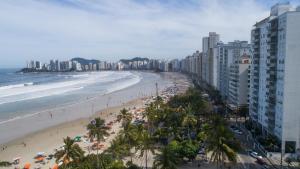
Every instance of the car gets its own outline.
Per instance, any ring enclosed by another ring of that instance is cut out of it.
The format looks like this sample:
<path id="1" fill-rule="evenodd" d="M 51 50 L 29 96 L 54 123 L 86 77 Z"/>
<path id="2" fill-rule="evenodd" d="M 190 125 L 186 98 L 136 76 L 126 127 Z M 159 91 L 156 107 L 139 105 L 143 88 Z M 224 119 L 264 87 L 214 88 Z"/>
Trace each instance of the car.
<path id="1" fill-rule="evenodd" d="M 235 133 L 241 135 L 243 134 L 243 132 L 237 129 L 238 130 L 234 130 Z"/>
<path id="2" fill-rule="evenodd" d="M 250 157 L 251 155 L 253 158 L 257 158 L 258 157 L 258 153 L 254 151 L 250 151 L 249 155 L 250 153 Z"/>
<path id="3" fill-rule="evenodd" d="M 265 165 L 267 163 L 262 159 L 264 158 L 256 158 L 256 162 L 261 165 Z"/>
<path id="4" fill-rule="evenodd" d="M 235 127 L 237 126 L 232 125 L 229 127 L 234 130 L 239 128 Z"/>
<path id="5" fill-rule="evenodd" d="M 205 150 L 206 149 L 202 148 L 198 151 L 198 154 L 203 155 L 205 155 Z"/>

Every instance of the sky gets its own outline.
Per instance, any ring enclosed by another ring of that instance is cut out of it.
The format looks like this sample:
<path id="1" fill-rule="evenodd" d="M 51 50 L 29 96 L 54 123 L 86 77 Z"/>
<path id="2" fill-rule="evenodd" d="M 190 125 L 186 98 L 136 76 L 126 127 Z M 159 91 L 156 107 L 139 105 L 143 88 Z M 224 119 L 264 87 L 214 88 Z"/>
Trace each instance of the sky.
<path id="1" fill-rule="evenodd" d="M 24 67 L 29 60 L 39 60 L 46 63 L 51 59 L 67 60 L 76 57 L 92 58 L 102 60 L 115 61 L 122 58 L 145 57 L 166 59 L 183 58 L 197 50 L 201 50 L 202 37 L 207 36 L 209 32 L 217 32 L 224 43 L 235 40 L 250 40 L 250 32 L 253 25 L 258 21 L 268 16 L 270 8 L 278 0 L 25 0 L 2 0 L 0 4 L 0 68 L 19 67 Z M 298 0 L 293 0 L 291 5 L 299 5 Z"/>

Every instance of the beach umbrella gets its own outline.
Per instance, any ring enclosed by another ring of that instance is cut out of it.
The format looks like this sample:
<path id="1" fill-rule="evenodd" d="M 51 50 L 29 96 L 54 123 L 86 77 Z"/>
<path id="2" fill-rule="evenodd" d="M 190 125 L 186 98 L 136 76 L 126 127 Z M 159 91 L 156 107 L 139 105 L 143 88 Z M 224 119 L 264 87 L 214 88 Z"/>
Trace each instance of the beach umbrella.
<path id="1" fill-rule="evenodd" d="M 30 169 L 31 165 L 31 164 L 27 162 L 26 164 L 25 162 L 24 169 Z"/>
<path id="2" fill-rule="evenodd" d="M 58 164 L 56 164 L 51 168 L 54 169 L 58 169 Z"/>
<path id="3" fill-rule="evenodd" d="M 44 160 L 44 157 L 42 156 L 39 157 L 35 160 L 39 162 Z"/>

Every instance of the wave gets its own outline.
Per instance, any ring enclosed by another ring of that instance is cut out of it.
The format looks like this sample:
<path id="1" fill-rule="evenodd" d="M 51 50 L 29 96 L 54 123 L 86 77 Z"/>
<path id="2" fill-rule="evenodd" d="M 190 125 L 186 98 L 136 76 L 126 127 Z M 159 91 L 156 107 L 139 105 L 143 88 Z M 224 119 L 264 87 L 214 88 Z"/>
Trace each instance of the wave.
<path id="1" fill-rule="evenodd" d="M 21 116 L 17 116 L 6 120 L 0 121 L 0 125 L 6 123 L 20 119 L 31 117 L 39 114 L 41 112 L 37 112 L 37 113 L 28 114 Z"/>
<path id="2" fill-rule="evenodd" d="M 16 88 L 20 88 L 26 86 L 31 86 L 35 84 L 33 82 L 29 82 L 27 83 L 16 84 L 12 85 L 0 86 L 0 91 L 3 90 L 11 89 Z"/>
<path id="3" fill-rule="evenodd" d="M 48 83 L 44 84 L 33 83 L 33 82 L 15 85 L 0 87 L 0 105 L 3 104 L 16 102 L 45 97 L 54 95 L 58 95 L 73 91 L 82 89 L 87 86 L 96 83 L 101 85 L 105 85 L 107 83 L 111 83 L 112 87 L 110 86 L 108 91 L 110 92 L 124 88 L 125 88 L 138 82 L 140 80 L 135 80 L 140 76 L 131 74 L 130 72 L 93 72 L 91 73 L 72 75 L 76 78 L 69 79 L 61 82 Z M 123 80 L 124 82 L 121 81 L 115 84 L 113 83 L 119 80 Z M 69 74 L 65 76 L 70 76 Z"/>
<path id="4" fill-rule="evenodd" d="M 127 88 L 138 83 L 143 79 L 140 75 L 131 73 L 111 73 L 108 75 L 110 76 L 105 79 L 100 79 L 101 83 L 105 82 L 110 81 L 109 85 L 106 86 L 106 92 L 101 94 L 106 94 L 110 93 Z M 41 93 L 34 93 L 31 95 L 27 95 L 23 97 L 21 96 L 17 98 L 15 96 L 14 100 L 6 100 L 6 103 L 22 101 L 31 99 L 35 99 L 48 96 L 60 94 L 77 90 L 84 88 L 85 87 L 81 86 L 79 87 L 67 88 L 62 88 L 55 90 L 46 90 L 45 92 Z M 21 116 L 17 116 L 12 118 L 6 119 L 2 119 L 0 120 L 0 124 L 2 124 L 17 120 L 34 116 L 44 112 L 45 111 L 41 112 L 29 114 L 26 114 Z M 94 83 L 98 76 L 91 76 L 93 77 L 89 77 L 89 80 L 85 79 L 86 83 Z M 1 100 L 1 96 L 0 98 L 0 105 L 5 103 L 5 100 Z M 99 80 L 95 82 L 99 82 Z M 35 87 L 39 86 L 37 85 L 38 86 L 33 86 Z M 125 78 L 127 79 L 122 79 Z M 81 100 L 84 101 L 86 100 Z"/>
<path id="5" fill-rule="evenodd" d="M 106 94 L 111 93 L 116 91 L 121 90 L 136 84 L 140 82 L 142 79 L 142 77 L 137 75 L 133 75 L 134 78 L 130 79 L 126 81 L 121 82 L 117 84 L 112 85 L 108 90 L 107 88 Z"/>

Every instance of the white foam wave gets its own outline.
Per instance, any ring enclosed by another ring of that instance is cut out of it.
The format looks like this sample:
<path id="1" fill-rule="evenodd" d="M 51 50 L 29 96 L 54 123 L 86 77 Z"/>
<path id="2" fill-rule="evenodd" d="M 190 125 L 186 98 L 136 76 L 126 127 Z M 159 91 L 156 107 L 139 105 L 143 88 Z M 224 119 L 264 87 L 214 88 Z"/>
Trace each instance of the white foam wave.
<path id="1" fill-rule="evenodd" d="M 110 76 L 104 79 L 98 79 L 99 76 L 94 76 L 90 77 L 87 83 L 95 82 L 95 79 L 102 82 L 108 82 L 108 81 L 112 82 L 119 79 L 129 76 L 131 77 L 122 80 L 115 83 L 113 83 L 108 86 L 105 94 L 111 93 L 116 91 L 121 90 L 138 83 L 141 81 L 142 77 L 136 74 L 133 74 L 129 72 L 124 72 L 122 73 L 112 73 L 106 74 Z M 37 96 L 37 93 L 32 93 L 32 95 L 27 95 L 24 98 L 20 97 L 17 99 L 15 98 L 14 102 L 19 101 L 44 97 L 68 92 L 81 89 L 85 87 L 81 86 L 76 88 L 76 87 L 65 89 L 67 88 L 61 88 L 53 90 L 44 90 L 46 91 L 42 93 L 40 92 Z M 26 118 L 28 118 L 39 114 L 40 112 L 36 113 L 28 114 L 22 116 L 18 116 L 2 121 L 0 121 L 0 124 L 2 124 L 21 119 Z M 4 103 L 2 102 L 1 101 L 1 96 L 0 98 L 0 105 Z M 102 74 L 100 77 L 103 76 Z M 38 86 L 37 84 L 35 87 Z M 85 81 L 87 80 L 86 78 Z"/>
<path id="2" fill-rule="evenodd" d="M 107 90 L 106 94 L 116 91 L 124 89 L 138 83 L 142 80 L 142 77 L 141 77 L 137 75 L 133 75 L 134 78 L 121 82 L 120 82 L 116 84 L 114 84 L 108 89 Z"/>
<path id="3" fill-rule="evenodd" d="M 25 86 L 30 86 L 34 84 L 33 82 L 28 82 L 30 83 L 25 83 L 10 85 L 4 86 L 0 86 L 0 91 L 3 90 L 11 89 L 24 87 Z"/>
<path id="4" fill-rule="evenodd" d="M 31 117 L 39 114 L 39 112 L 36 113 L 28 114 L 21 116 L 17 116 L 7 120 L 1 121 L 0 120 L 0 125 L 6 123 L 20 119 Z"/>
<path id="5" fill-rule="evenodd" d="M 73 91 L 81 89 L 88 85 L 96 83 L 102 83 L 113 82 L 127 77 L 133 75 L 132 73 L 128 72 L 95 72 L 91 73 L 74 75 L 73 76 L 77 77 L 70 80 L 68 79 L 67 81 L 59 82 L 44 84 L 34 85 L 33 83 L 29 83 L 16 85 L 12 85 L 8 87 L 0 89 L 0 105 L 2 104 L 15 102 L 33 99 L 45 97 L 49 96 L 62 94 Z M 125 88 L 138 82 L 136 80 L 138 76 L 134 74 L 133 80 L 129 79 L 119 83 L 114 88 L 110 87 L 111 91 L 119 90 Z M 113 86 L 115 85 L 117 84 L 113 84 Z"/>

